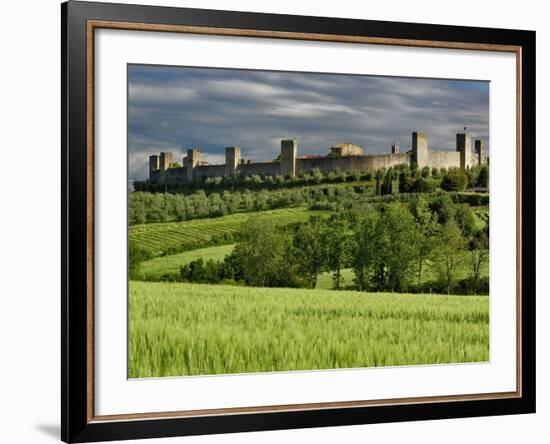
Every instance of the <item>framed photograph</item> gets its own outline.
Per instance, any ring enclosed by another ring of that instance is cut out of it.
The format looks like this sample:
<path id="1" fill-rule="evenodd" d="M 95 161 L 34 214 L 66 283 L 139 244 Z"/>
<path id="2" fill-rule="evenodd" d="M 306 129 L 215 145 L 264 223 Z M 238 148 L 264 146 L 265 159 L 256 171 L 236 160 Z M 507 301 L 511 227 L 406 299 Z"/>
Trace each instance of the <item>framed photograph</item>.
<path id="1" fill-rule="evenodd" d="M 81 442 L 527 413 L 535 412 L 535 32 L 527 31 L 68 1 L 62 5 L 62 440 Z"/>

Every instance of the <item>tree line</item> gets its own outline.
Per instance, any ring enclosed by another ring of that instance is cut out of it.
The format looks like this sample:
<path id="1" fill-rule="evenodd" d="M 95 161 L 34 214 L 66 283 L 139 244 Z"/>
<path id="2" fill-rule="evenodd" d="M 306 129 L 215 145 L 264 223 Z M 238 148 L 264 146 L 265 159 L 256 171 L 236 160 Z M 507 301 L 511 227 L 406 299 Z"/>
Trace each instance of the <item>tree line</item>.
<path id="1" fill-rule="evenodd" d="M 235 191 L 240 190 L 272 190 L 322 184 L 376 181 L 377 194 L 391 194 L 391 189 L 395 180 L 399 179 L 399 186 L 407 189 L 400 192 L 425 191 L 423 187 L 431 187 L 435 188 L 448 186 L 461 188 L 464 182 L 464 188 L 477 186 L 486 187 L 488 183 L 489 171 L 488 166 L 475 166 L 464 171 L 454 168 L 449 169 L 424 167 L 420 169 L 415 165 L 401 164 L 387 169 L 383 168 L 375 171 L 361 171 L 357 170 L 345 171 L 337 169 L 325 173 L 318 168 L 313 169 L 308 173 L 284 176 L 280 175 L 245 175 L 237 173 L 228 176 L 216 177 L 197 178 L 190 182 L 185 182 L 174 180 L 161 183 L 152 183 L 147 180 L 134 182 L 135 191 L 152 192 L 177 192 L 189 194 L 199 190 L 223 192 L 225 190 Z M 385 184 L 385 193 L 383 193 L 383 184 Z M 462 189 L 453 189 L 453 191 L 462 191 Z"/>
<path id="2" fill-rule="evenodd" d="M 330 200 L 335 201 L 339 200 L 343 202 L 350 200 L 357 190 L 350 186 L 339 186 L 332 189 L 319 189 L 306 187 L 302 188 L 270 191 L 265 190 L 257 191 L 246 190 L 242 192 L 238 191 L 206 194 L 204 190 L 200 190 L 190 195 L 165 193 L 160 194 L 137 192 L 131 194 L 129 201 L 129 225 L 148 223 L 189 220 L 218 217 L 241 212 L 251 212 L 308 205 L 318 202 Z"/>
<path id="3" fill-rule="evenodd" d="M 482 279 L 481 270 L 488 260 L 488 223 L 482 228 L 478 227 L 469 206 L 454 203 L 446 193 L 429 199 L 419 196 L 406 204 L 395 202 L 376 206 L 368 205 L 355 210 L 324 217 L 316 216 L 299 225 L 284 229 L 250 218 L 243 232 L 243 238 L 223 261 L 197 259 L 181 267 L 179 276 L 182 281 L 205 283 L 229 283 L 265 287 L 292 287 L 315 288 L 320 274 L 327 271 L 332 272 L 334 289 L 341 289 L 343 268 L 352 268 L 355 276 L 353 287 L 361 291 L 419 292 L 472 293 L 488 293 L 488 279 Z M 424 277 L 428 263 L 437 278 L 426 281 Z M 458 272 L 465 269 L 469 271 L 467 279 L 458 280 Z"/>
<path id="4" fill-rule="evenodd" d="M 425 168 L 420 170 L 405 166 L 377 171 L 371 178 L 371 182 L 351 184 L 330 184 L 323 187 L 314 186 L 268 190 L 227 190 L 207 193 L 207 190 L 199 190 L 191 194 L 177 193 L 159 193 L 137 192 L 131 193 L 129 199 L 129 225 L 137 224 L 186 220 L 217 217 L 240 212 L 249 212 L 305 205 L 309 205 L 314 209 L 338 210 L 351 206 L 359 197 L 363 201 L 375 201 L 371 197 L 393 196 L 400 194 L 431 193 L 441 188 L 447 191 L 461 192 L 468 186 L 485 184 L 488 179 L 488 170 L 484 167 L 477 167 L 464 171 L 457 169 L 452 169 L 441 174 L 441 170 Z M 475 206 L 483 203 L 483 194 L 469 198 Z"/>

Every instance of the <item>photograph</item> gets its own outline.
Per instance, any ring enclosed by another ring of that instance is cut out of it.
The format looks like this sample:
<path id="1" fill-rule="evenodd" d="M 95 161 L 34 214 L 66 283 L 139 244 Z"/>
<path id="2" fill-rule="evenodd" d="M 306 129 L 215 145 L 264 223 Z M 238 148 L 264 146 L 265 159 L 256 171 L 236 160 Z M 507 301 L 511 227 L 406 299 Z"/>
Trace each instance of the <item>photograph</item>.
<path id="1" fill-rule="evenodd" d="M 481 363 L 490 361 L 489 272 L 490 156 L 500 154 L 490 143 L 490 82 L 482 80 L 399 77 L 322 72 L 281 71 L 131 63 L 127 65 L 128 378 L 154 378 L 429 365 Z"/>
<path id="2" fill-rule="evenodd" d="M 394 5 L 386 13 L 346 8 L 284 11 L 278 3 L 274 11 L 202 6 L 121 4 L 69 0 L 61 5 L 61 135 L 60 326 L 61 440 L 71 443 L 249 433 L 252 441 L 286 434 L 318 441 L 351 441 L 333 429 L 368 430 L 375 441 L 400 442 L 411 437 L 410 430 L 389 439 L 386 431 L 424 421 L 419 437 L 440 436 L 437 427 L 457 429 L 446 434 L 463 441 L 475 436 L 519 439 L 538 406 L 537 364 L 536 195 L 536 150 L 537 38 L 531 14 L 508 10 L 509 21 L 491 11 L 460 9 L 450 15 L 414 7 L 415 14 L 396 14 Z M 35 201 L 44 181 L 29 181 Z M 506 422 L 488 429 L 485 422 L 500 415 Z M 7 168 L 15 174 L 13 184 L 21 183 L 21 169 Z M 27 270 L 30 249 L 21 249 Z M 41 128 L 16 134 L 43 135 Z M 33 143 L 41 153 L 45 143 Z"/>

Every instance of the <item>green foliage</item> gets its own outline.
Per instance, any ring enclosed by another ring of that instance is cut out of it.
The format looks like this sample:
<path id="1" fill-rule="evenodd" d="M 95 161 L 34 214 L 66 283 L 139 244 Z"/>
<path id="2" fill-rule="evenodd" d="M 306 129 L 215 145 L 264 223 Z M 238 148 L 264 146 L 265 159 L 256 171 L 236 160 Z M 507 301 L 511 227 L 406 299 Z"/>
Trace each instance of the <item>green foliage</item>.
<path id="1" fill-rule="evenodd" d="M 488 187 L 489 185 L 489 170 L 488 166 L 484 165 L 480 169 L 477 181 L 477 186 L 484 187 Z"/>
<path id="2" fill-rule="evenodd" d="M 411 202 L 411 212 L 417 224 L 418 230 L 416 264 L 417 262 L 417 284 L 420 285 L 422 281 L 422 274 L 425 264 L 432 256 L 434 249 L 437 244 L 437 239 L 441 228 L 437 222 L 437 215 L 430 210 L 427 200 L 421 197 L 419 197 Z"/>
<path id="3" fill-rule="evenodd" d="M 376 290 L 402 291 L 406 288 L 411 271 L 411 265 L 416 255 L 419 231 L 415 221 L 408 209 L 398 204 L 389 204 L 382 213 L 374 230 L 374 238 L 370 239 L 374 254 L 372 267 L 373 279 Z"/>
<path id="4" fill-rule="evenodd" d="M 436 185 L 434 181 L 427 176 L 420 176 L 415 180 L 410 189 L 411 192 L 418 193 L 425 193 L 434 192 L 436 189 Z"/>
<path id="5" fill-rule="evenodd" d="M 436 263 L 439 281 L 443 286 L 448 294 L 450 294 L 451 289 L 456 278 L 456 274 L 460 266 L 460 262 L 463 257 L 462 253 L 466 247 L 466 242 L 457 223 L 453 219 L 449 219 L 441 228 L 439 238 L 435 253 L 436 257 Z"/>
<path id="6" fill-rule="evenodd" d="M 380 169 L 375 172 L 376 186 L 376 195 L 378 196 L 382 195 L 382 182 L 385 176 L 384 174 L 384 170 Z"/>
<path id="7" fill-rule="evenodd" d="M 366 291 L 371 287 L 371 283 L 376 272 L 377 246 L 375 242 L 378 235 L 378 227 L 380 224 L 380 216 L 378 212 L 370 209 L 364 216 L 354 237 L 355 242 L 354 246 L 352 263 L 355 276 L 355 283 L 358 289 L 362 291 Z"/>
<path id="8" fill-rule="evenodd" d="M 463 193 L 453 193 L 449 195 L 455 203 L 465 203 L 471 206 L 484 206 L 489 205 L 489 193 L 461 192 Z"/>
<path id="9" fill-rule="evenodd" d="M 147 180 L 134 182 L 135 191 L 142 192 L 162 193 L 166 192 L 190 194 L 198 190 L 203 189 L 209 192 L 216 191 L 221 193 L 225 190 L 236 191 L 242 191 L 249 189 L 257 191 L 262 190 L 274 190 L 299 187 L 315 183 L 316 184 L 341 183 L 349 181 L 372 181 L 372 172 L 358 171 L 343 172 L 337 169 L 329 172 L 324 172 L 315 167 L 310 173 L 297 176 L 290 176 L 285 177 L 278 175 L 254 175 L 250 176 L 237 173 L 229 176 L 207 177 L 188 182 L 181 181 L 176 179 L 160 183 L 152 183 Z"/>
<path id="10" fill-rule="evenodd" d="M 481 277 L 481 271 L 484 264 L 488 262 L 489 258 L 489 245 L 488 230 L 478 230 L 472 235 L 470 242 L 470 250 L 472 271 L 471 278 L 471 289 L 474 294 L 478 294 Z"/>
<path id="11" fill-rule="evenodd" d="M 293 255 L 299 267 L 306 278 L 311 288 L 315 288 L 318 276 L 327 261 L 326 234 L 327 228 L 326 223 L 320 217 L 313 217 L 306 223 L 300 225 L 296 231 L 293 238 Z"/>
<path id="12" fill-rule="evenodd" d="M 437 296 L 425 295 L 373 294 L 344 291 L 264 288 L 176 283 L 155 283 L 129 282 L 129 378 L 135 378 L 281 371 L 472 362 L 483 362 L 489 360 L 489 299 L 482 296 Z"/>
<path id="13" fill-rule="evenodd" d="M 136 247 L 146 251 L 150 257 L 173 254 L 204 247 L 234 243 L 239 240 L 243 231 L 243 225 L 249 218 L 250 214 L 241 213 L 217 218 L 153 224 L 146 224 L 130 226 L 128 232 L 129 240 L 135 243 Z M 256 216 L 262 220 L 270 220 L 279 225 L 293 224 L 305 221 L 312 215 L 325 213 L 317 211 L 309 211 L 303 208 L 289 208 L 277 210 L 263 211 Z"/>
<path id="14" fill-rule="evenodd" d="M 134 241 L 130 240 L 128 244 L 128 270 L 130 279 L 134 279 L 137 277 L 139 270 L 139 264 L 144 261 L 151 258 L 152 256 L 151 252 Z"/>
<path id="15" fill-rule="evenodd" d="M 454 219 L 456 211 L 456 207 L 451 196 L 446 193 L 437 193 L 429 202 L 429 206 L 431 211 L 436 214 L 438 222 L 441 224 L 445 224 L 450 220 Z"/>
<path id="16" fill-rule="evenodd" d="M 348 221 L 344 218 L 333 217 L 329 221 L 324 233 L 323 239 L 325 251 L 325 261 L 327 268 L 333 272 L 333 289 L 339 290 L 342 278 L 341 274 L 342 270 L 351 259 L 351 254 L 353 246 L 353 242 L 348 232 Z"/>
<path id="17" fill-rule="evenodd" d="M 201 257 L 186 264 L 180 268 L 180 276 L 183 281 L 210 284 L 216 284 L 222 282 L 230 282 L 235 280 L 235 271 L 232 264 L 229 260 L 219 262 L 211 259 L 205 262 Z"/>
<path id="18" fill-rule="evenodd" d="M 476 221 L 474 215 L 470 209 L 468 205 L 461 204 L 463 205 L 456 205 L 454 218 L 457 224 L 461 231 L 462 236 L 466 238 L 470 238 L 476 230 Z"/>
<path id="19" fill-rule="evenodd" d="M 129 198 L 129 225 L 189 220 L 218 217 L 231 214 L 300 206 L 306 204 L 315 209 L 326 209 L 339 211 L 348 206 L 357 205 L 359 199 L 364 200 L 377 197 L 386 203 L 395 198 L 405 202 L 408 198 L 402 194 L 417 193 L 433 193 L 440 187 L 453 191 L 452 196 L 455 201 L 475 205 L 488 205 L 489 194 L 455 192 L 464 189 L 469 180 L 483 180 L 485 170 L 488 175 L 487 167 L 474 167 L 467 171 L 468 176 L 461 170 L 454 169 L 447 173 L 443 168 L 444 176 L 441 180 L 437 176 L 427 177 L 425 168 L 421 171 L 404 165 L 386 170 L 382 169 L 375 172 L 373 181 L 373 172 L 343 172 L 336 170 L 326 174 L 317 169 L 312 170 L 310 174 L 304 174 L 299 177 L 265 176 L 235 176 L 208 178 L 201 183 L 204 187 L 188 194 L 133 192 Z M 243 184 L 243 188 L 233 187 L 233 180 Z"/>
<path id="20" fill-rule="evenodd" d="M 389 168 L 386 172 L 384 178 L 384 179 L 381 185 L 380 193 L 383 195 L 393 194 L 393 188 L 394 172 L 393 168 Z"/>
<path id="21" fill-rule="evenodd" d="M 427 193 L 434 192 L 438 186 L 438 184 L 434 179 L 430 178 L 430 170 L 428 167 L 424 167 L 419 174 L 407 168 L 402 169 L 399 174 L 399 193 Z"/>
<path id="22" fill-rule="evenodd" d="M 152 258 L 139 263 L 139 273 L 136 273 L 134 279 L 148 281 L 172 281 L 185 280 L 189 281 L 189 279 L 183 279 L 180 272 L 181 267 L 202 258 L 205 262 L 211 260 L 217 262 L 223 262 L 225 257 L 231 254 L 236 244 L 229 244 L 196 249 L 175 254 Z"/>
<path id="23" fill-rule="evenodd" d="M 354 256 L 353 265 L 357 285 L 360 290 L 374 289 L 378 290 L 401 291 L 406 288 L 412 270 L 411 266 L 417 254 L 419 238 L 419 232 L 416 222 L 408 209 L 398 204 L 389 204 L 378 216 L 370 212 L 365 218 L 355 238 L 357 244 Z"/>
<path id="24" fill-rule="evenodd" d="M 272 209 L 296 207 L 304 204 L 315 205 L 321 205 L 328 201 L 335 203 L 341 202 L 343 198 L 351 195 L 356 193 L 361 194 L 366 192 L 368 185 L 356 186 L 344 184 L 334 185 L 314 185 L 307 187 L 269 191 L 265 190 L 255 191 L 247 190 L 240 192 L 223 191 L 223 193 L 214 192 L 207 195 L 203 189 L 189 195 L 181 194 L 156 194 L 137 192 L 130 194 L 129 207 L 129 225 L 189 220 L 218 217 L 238 213 L 251 212 Z"/>
<path id="25" fill-rule="evenodd" d="M 457 168 L 453 168 L 448 171 L 443 177 L 441 183 L 441 188 L 446 191 L 464 191 L 468 184 L 468 178 L 466 174 L 463 170 Z"/>
<path id="26" fill-rule="evenodd" d="M 243 231 L 244 237 L 242 241 L 238 243 L 227 260 L 233 268 L 235 279 L 244 281 L 247 285 L 260 287 L 291 286 L 293 278 L 293 267 L 292 258 L 288 253 L 290 240 L 283 231 L 279 230 L 276 224 L 269 219 L 250 218 L 247 222 Z"/>
<path id="27" fill-rule="evenodd" d="M 155 250 L 146 244 L 164 238 L 173 250 L 176 236 L 192 236 L 194 243 L 188 248 L 183 242 L 178 251 L 200 247 L 237 243 L 236 247 L 223 248 L 223 253 L 212 257 L 208 249 L 197 255 L 191 253 L 168 256 L 166 260 L 150 259 L 140 264 L 140 274 L 132 265 L 132 276 L 137 279 L 178 280 L 203 283 L 233 282 L 250 286 L 315 288 L 320 274 L 326 271 L 332 272 L 333 288 L 339 289 L 343 270 L 352 267 L 355 286 L 360 291 L 418 291 L 424 283 L 423 272 L 427 263 L 430 270 L 436 270 L 437 282 L 433 288 L 443 288 L 448 294 L 457 284 L 466 249 L 474 251 L 475 245 L 470 241 L 481 229 L 488 237 L 488 213 L 481 207 L 474 212 L 467 204 L 454 203 L 455 194 L 441 192 L 434 194 L 420 194 L 379 196 L 378 199 L 393 198 L 387 202 L 381 201 L 373 205 L 362 203 L 332 214 L 330 218 L 315 216 L 313 212 L 289 210 L 256 213 L 256 218 L 242 214 L 201 221 L 192 221 L 176 224 L 153 224 L 130 227 L 130 241 L 150 256 L 169 255 L 171 250 Z M 484 248 L 480 245 L 477 249 L 479 264 L 472 274 L 475 279 L 474 288 L 480 280 L 481 265 L 484 261 Z M 209 232 L 217 233 L 217 237 L 198 239 L 197 234 L 204 236 Z M 318 201 L 327 197 L 320 189 Z M 177 233 L 160 228 L 177 229 Z M 209 196 L 214 202 L 221 197 Z M 265 193 L 265 199 L 269 200 L 269 193 Z M 419 177 L 415 180 L 432 180 Z"/>

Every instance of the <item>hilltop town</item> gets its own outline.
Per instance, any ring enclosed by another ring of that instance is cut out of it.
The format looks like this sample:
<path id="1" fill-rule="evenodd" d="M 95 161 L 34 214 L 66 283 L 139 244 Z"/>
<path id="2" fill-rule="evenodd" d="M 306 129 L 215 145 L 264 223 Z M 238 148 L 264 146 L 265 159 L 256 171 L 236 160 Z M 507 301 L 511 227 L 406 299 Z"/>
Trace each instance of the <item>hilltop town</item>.
<path id="1" fill-rule="evenodd" d="M 391 153 L 373 154 L 364 154 L 363 148 L 353 143 L 338 144 L 332 147 L 327 155 L 298 155 L 298 145 L 296 140 L 287 139 L 281 141 L 281 149 L 279 158 L 275 160 L 259 162 L 245 161 L 241 156 L 241 151 L 239 147 L 230 146 L 225 149 L 225 164 L 212 165 L 202 161 L 200 149 L 189 149 L 181 164 L 175 163 L 171 152 L 165 152 L 149 156 L 149 179 L 151 183 L 179 181 L 185 182 L 212 177 L 221 177 L 235 174 L 269 176 L 291 176 L 308 173 L 316 168 L 325 173 L 332 171 L 372 171 L 384 168 L 388 168 L 403 164 L 434 168 L 459 168 L 465 170 L 473 166 L 487 163 L 488 159 L 482 139 L 473 140 L 470 133 L 456 133 L 456 151 L 436 151 L 429 148 L 427 135 L 422 132 L 412 132 L 412 149 L 402 153 L 396 143 L 391 144 Z"/>

